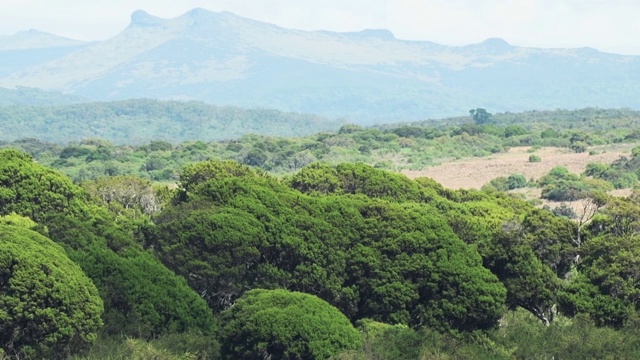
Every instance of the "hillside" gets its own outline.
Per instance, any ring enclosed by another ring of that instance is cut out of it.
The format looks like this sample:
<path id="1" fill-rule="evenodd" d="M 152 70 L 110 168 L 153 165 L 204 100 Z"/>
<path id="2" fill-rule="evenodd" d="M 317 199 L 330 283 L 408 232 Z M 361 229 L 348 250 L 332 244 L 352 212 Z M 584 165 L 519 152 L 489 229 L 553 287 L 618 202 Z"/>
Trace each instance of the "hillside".
<path id="1" fill-rule="evenodd" d="M 282 110 L 315 113 L 330 117 L 345 117 L 354 123 L 393 122 L 459 115 L 474 107 L 485 107 L 497 112 L 565 108 L 571 109 L 589 106 L 638 108 L 640 95 L 640 57 L 602 53 L 590 48 L 569 49 L 543 49 L 518 47 L 499 39 L 489 39 L 481 43 L 464 46 L 448 46 L 425 41 L 407 41 L 395 38 L 388 30 L 367 30 L 351 33 L 291 30 L 224 12 L 219 13 L 196 8 L 175 19 L 161 19 L 140 10 L 132 14 L 130 25 L 120 33 L 104 41 L 61 48 L 29 49 L 25 51 L 11 50 L 11 64 L 2 65 L 9 56 L 0 56 L 0 87 L 26 86 L 65 92 L 102 101 L 144 97 L 205 101 L 214 104 L 273 108 Z"/>
<path id="2" fill-rule="evenodd" d="M 209 141 L 234 139 L 247 134 L 256 134 L 276 136 L 303 136 L 322 131 L 338 130 L 340 123 L 313 115 L 294 113 L 287 113 L 275 110 L 259 109 L 243 109 L 235 107 L 219 107 L 199 102 L 163 101 L 142 99 L 97 103 L 81 103 L 57 106 L 0 106 L 0 140 L 9 141 L 28 138 L 63 144 L 88 138 L 99 138 L 118 144 L 139 144 L 155 140 L 165 140 L 175 143 L 191 140 Z M 49 98 L 72 102 L 74 98 L 65 97 L 61 95 L 32 89 L 24 89 L 24 93 L 34 93 L 33 102 L 40 95 L 43 103 L 50 103 Z M 25 97 L 8 91 L 17 101 Z"/>

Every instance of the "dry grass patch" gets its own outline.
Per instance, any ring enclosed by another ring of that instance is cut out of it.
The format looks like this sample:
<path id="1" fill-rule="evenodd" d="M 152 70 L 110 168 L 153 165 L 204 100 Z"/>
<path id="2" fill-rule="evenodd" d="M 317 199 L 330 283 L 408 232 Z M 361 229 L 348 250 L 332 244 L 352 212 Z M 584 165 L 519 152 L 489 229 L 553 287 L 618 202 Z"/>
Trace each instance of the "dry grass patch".
<path id="1" fill-rule="evenodd" d="M 508 152 L 494 155 L 484 158 L 477 158 L 465 159 L 419 170 L 405 170 L 401 172 L 411 178 L 424 177 L 430 177 L 437 181 L 447 188 L 455 189 L 464 188 L 479 189 L 493 179 L 502 176 L 508 176 L 515 173 L 523 174 L 527 180 L 532 178 L 537 179 L 546 174 L 553 168 L 557 166 L 565 166 L 570 172 L 581 173 L 585 170 L 587 164 L 593 162 L 610 163 L 616 160 L 621 156 L 629 156 L 631 149 L 638 144 L 617 144 L 598 147 L 588 149 L 596 151 L 598 155 L 590 155 L 586 153 L 575 153 L 568 149 L 550 147 L 537 149 L 534 153 L 541 157 L 541 162 L 529 163 L 530 147 L 520 147 L 512 148 Z"/>

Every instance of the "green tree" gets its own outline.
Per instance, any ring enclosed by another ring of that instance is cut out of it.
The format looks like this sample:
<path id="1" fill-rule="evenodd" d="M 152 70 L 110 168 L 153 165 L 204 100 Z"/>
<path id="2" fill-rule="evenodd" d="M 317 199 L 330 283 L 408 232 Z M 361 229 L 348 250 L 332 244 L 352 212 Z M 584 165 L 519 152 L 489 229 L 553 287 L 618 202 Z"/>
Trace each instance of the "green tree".
<path id="1" fill-rule="evenodd" d="M 507 289 L 507 304 L 513 311 L 519 306 L 531 312 L 546 325 L 550 324 L 553 319 L 553 313 L 552 309 L 555 303 L 555 294 L 559 288 L 560 281 L 550 268 L 537 258 L 531 246 L 527 244 L 524 229 L 520 224 L 513 222 L 507 222 L 504 226 L 502 231 L 494 237 L 489 244 L 480 244 L 480 251 L 483 256 L 485 267 L 489 268 L 501 281 Z"/>
<path id="2" fill-rule="evenodd" d="M 161 264 L 150 252 L 143 250 L 127 227 L 122 227 L 106 209 L 90 201 L 84 191 L 62 175 L 33 161 L 30 156 L 14 150 L 0 150 L 0 214 L 16 214 L 29 217 L 39 223 L 37 230 L 64 248 L 69 258 L 77 263 L 97 287 L 104 304 L 104 331 L 109 334 L 114 333 L 149 338 L 165 333 L 194 330 L 211 336 L 215 331 L 215 324 L 212 313 L 202 298 L 187 286 L 186 282 Z"/>
<path id="3" fill-rule="evenodd" d="M 493 117 L 491 113 L 487 112 L 486 109 L 480 108 L 476 108 L 478 109 L 473 109 L 469 111 L 470 115 L 475 123 L 478 125 L 481 125 L 489 123 L 493 121 Z"/>
<path id="4" fill-rule="evenodd" d="M 16 225 L 0 225 L 0 347 L 9 355 L 18 358 L 28 357 L 43 358 L 63 358 L 86 347 L 95 341 L 97 332 L 102 324 L 101 315 L 103 311 L 103 304 L 94 285 L 78 266 L 69 259 L 62 248 L 49 239 L 31 230 Z"/>
<path id="5" fill-rule="evenodd" d="M 248 292 L 220 316 L 224 325 L 221 329 L 222 351 L 226 359 L 262 359 L 266 358 L 287 359 L 326 359 L 345 350 L 358 349 L 362 344 L 361 334 L 352 326 L 347 317 L 334 307 L 313 295 L 283 290 L 268 290 L 256 289 Z"/>

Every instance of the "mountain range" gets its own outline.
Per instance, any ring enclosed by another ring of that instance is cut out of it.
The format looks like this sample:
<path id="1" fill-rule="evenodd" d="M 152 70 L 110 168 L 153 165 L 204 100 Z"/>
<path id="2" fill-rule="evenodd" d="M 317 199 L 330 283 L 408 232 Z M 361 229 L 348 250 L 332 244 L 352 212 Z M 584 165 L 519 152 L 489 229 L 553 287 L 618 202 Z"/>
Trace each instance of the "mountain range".
<path id="1" fill-rule="evenodd" d="M 465 114 L 469 109 L 481 107 L 496 112 L 542 109 L 594 107 L 619 107 L 640 108 L 640 57 L 603 53 L 591 48 L 547 49 L 518 47 L 496 38 L 465 46 L 448 46 L 426 41 L 409 41 L 398 39 L 389 31 L 372 29 L 348 33 L 292 30 L 238 16 L 231 13 L 194 9 L 174 19 L 158 18 L 140 10 L 133 13 L 128 27 L 115 36 L 104 41 L 80 42 L 33 30 L 0 37 L 0 88 L 26 87 L 58 92 L 94 101 L 146 98 L 174 100 L 197 100 L 216 105 L 271 108 L 287 111 L 308 112 L 358 123 L 406 121 Z"/>

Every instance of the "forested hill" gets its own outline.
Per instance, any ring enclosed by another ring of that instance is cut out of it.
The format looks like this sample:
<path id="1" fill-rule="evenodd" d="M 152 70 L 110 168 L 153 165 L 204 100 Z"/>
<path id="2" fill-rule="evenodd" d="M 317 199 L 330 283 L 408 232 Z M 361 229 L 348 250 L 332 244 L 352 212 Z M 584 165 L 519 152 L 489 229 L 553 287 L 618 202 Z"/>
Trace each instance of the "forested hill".
<path id="1" fill-rule="evenodd" d="M 138 144 L 155 140 L 166 140 L 174 143 L 190 140 L 201 140 L 205 141 L 233 139 L 249 133 L 277 136 L 302 136 L 323 131 L 336 131 L 340 126 L 340 122 L 327 119 L 314 115 L 281 112 L 276 110 L 258 109 L 244 109 L 233 107 L 219 107 L 199 102 L 161 101 L 145 99 L 136 99 L 113 102 L 103 102 L 85 103 L 56 106 L 0 106 L 0 140 L 9 141 L 24 138 L 32 138 L 55 143 L 64 143 L 90 138 L 100 138 L 119 144 Z"/>
<path id="2" fill-rule="evenodd" d="M 66 105 L 87 102 L 87 100 L 80 97 L 53 91 L 46 91 L 36 88 L 18 87 L 14 89 L 0 88 L 0 106 L 21 105 Z"/>

